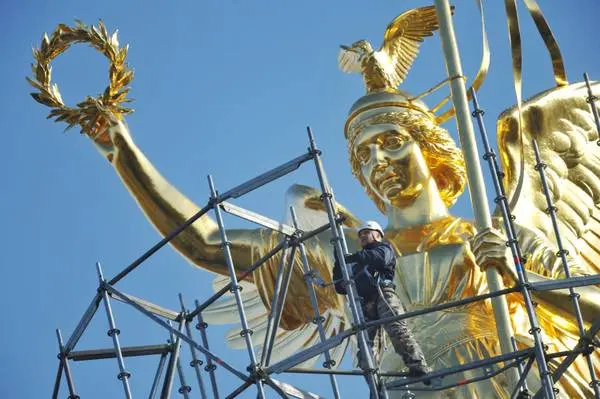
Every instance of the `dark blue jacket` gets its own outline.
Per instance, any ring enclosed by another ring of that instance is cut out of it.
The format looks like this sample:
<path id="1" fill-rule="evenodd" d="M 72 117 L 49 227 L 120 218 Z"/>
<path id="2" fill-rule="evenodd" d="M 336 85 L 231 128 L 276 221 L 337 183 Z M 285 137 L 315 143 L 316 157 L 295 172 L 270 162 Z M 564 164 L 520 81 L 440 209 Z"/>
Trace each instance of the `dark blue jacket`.
<path id="1" fill-rule="evenodd" d="M 396 261 L 396 256 L 394 251 L 390 244 L 386 242 L 376 242 L 366 246 L 361 250 L 351 255 L 345 257 L 346 263 L 355 263 L 352 267 L 354 279 L 358 294 L 366 300 L 372 299 L 377 294 L 376 277 L 379 276 L 383 279 L 390 280 L 394 280 Z M 336 256 L 333 272 L 333 281 L 342 279 L 341 269 Z M 336 291 L 340 294 L 347 294 L 342 280 L 335 284 Z"/>

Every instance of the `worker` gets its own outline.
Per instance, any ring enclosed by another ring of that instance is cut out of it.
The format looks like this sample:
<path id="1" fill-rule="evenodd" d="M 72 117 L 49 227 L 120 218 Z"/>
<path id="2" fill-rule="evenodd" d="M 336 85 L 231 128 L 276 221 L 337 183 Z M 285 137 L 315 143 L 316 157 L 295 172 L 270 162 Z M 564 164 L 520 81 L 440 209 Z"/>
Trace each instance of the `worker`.
<path id="1" fill-rule="evenodd" d="M 344 257 L 346 264 L 352 264 L 352 276 L 358 295 L 362 300 L 362 310 L 366 322 L 399 315 L 404 313 L 404 308 L 395 290 L 394 278 L 396 266 L 396 255 L 390 244 L 383 241 L 384 233 L 380 225 L 374 221 L 367 221 L 358 232 L 358 236 L 362 250 Z M 420 347 L 408 327 L 405 319 L 392 321 L 382 325 L 390 339 L 396 352 L 401 356 L 408 369 L 408 377 L 423 377 L 430 371 Z M 333 271 L 336 293 L 346 295 L 346 285 L 342 277 L 340 266 L 336 254 L 336 261 Z M 384 338 L 378 335 L 378 326 L 367 329 L 368 344 L 373 351 L 375 360 L 378 358 L 379 345 L 373 345 L 375 341 Z M 366 369 L 365 358 L 359 349 L 357 356 L 359 367 Z M 429 386 L 432 382 L 427 378 L 424 383 Z"/>

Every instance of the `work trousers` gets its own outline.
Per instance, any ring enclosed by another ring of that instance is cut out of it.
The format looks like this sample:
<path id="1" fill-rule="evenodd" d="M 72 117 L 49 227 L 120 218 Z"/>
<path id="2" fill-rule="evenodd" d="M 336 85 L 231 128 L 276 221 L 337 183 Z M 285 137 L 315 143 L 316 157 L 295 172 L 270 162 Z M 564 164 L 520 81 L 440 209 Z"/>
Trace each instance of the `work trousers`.
<path id="1" fill-rule="evenodd" d="M 410 368 L 426 367 L 426 362 L 422 350 L 409 329 L 405 320 L 398 320 L 383 324 L 383 328 L 390 339 L 395 350 L 402 358 L 406 366 Z M 363 302 L 363 311 L 364 317 L 367 322 L 398 315 L 405 314 L 405 310 L 396 292 L 393 284 L 381 284 L 378 293 L 373 299 Z M 367 332 L 369 344 L 373 350 L 375 365 L 377 367 L 384 345 L 384 339 L 380 326 L 369 328 Z M 359 349 L 357 356 L 360 368 L 366 368 L 366 360 Z"/>

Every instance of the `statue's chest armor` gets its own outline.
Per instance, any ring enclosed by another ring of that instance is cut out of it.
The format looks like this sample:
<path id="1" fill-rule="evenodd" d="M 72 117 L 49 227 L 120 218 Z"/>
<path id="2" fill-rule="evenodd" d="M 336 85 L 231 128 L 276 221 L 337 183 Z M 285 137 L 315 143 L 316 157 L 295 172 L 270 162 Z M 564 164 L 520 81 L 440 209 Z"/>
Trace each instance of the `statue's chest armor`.
<path id="1" fill-rule="evenodd" d="M 453 244 L 433 248 L 427 251 L 408 254 L 397 258 L 396 267 L 396 282 L 404 303 L 415 307 L 426 306 L 440 302 L 448 296 L 448 290 L 453 290 L 457 288 L 449 285 L 459 277 L 455 275 L 463 265 L 464 255 L 464 244 Z"/>

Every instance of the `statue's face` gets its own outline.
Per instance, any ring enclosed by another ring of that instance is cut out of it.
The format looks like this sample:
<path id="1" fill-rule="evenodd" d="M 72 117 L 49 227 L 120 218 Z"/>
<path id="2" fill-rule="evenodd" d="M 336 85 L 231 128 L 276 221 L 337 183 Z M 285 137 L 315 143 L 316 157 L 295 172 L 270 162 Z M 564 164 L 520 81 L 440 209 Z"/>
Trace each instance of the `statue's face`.
<path id="1" fill-rule="evenodd" d="M 430 173 L 419 146 L 404 127 L 394 124 L 378 124 L 363 128 L 354 141 L 353 152 L 352 156 L 360 163 L 360 172 L 367 185 L 385 204 L 395 207 L 405 207 L 411 205 L 422 192 L 430 175 Z"/>

